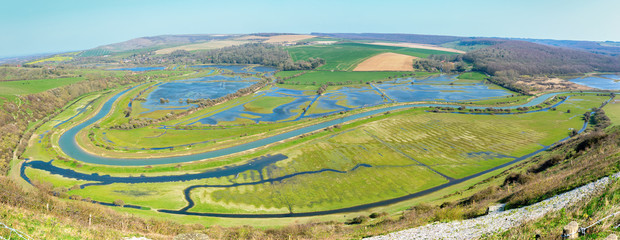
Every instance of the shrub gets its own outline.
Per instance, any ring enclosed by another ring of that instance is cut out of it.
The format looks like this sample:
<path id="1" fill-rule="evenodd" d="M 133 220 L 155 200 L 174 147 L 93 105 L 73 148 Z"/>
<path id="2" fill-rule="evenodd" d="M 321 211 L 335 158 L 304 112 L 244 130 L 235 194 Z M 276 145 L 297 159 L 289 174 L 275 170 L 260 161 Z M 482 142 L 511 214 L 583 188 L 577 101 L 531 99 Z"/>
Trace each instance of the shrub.
<path id="1" fill-rule="evenodd" d="M 554 155 L 549 158 L 549 159 L 545 161 L 541 164 L 532 168 L 528 169 L 528 172 L 535 173 L 539 173 L 559 163 L 564 160 L 564 157 L 560 155 Z"/>
<path id="2" fill-rule="evenodd" d="M 375 219 L 373 218 L 378 218 L 384 216 L 388 215 L 387 214 L 386 212 L 376 213 L 377 212 L 370 214 L 369 217 Z"/>
<path id="3" fill-rule="evenodd" d="M 532 177 L 526 174 L 516 173 L 510 173 L 505 179 L 503 183 L 503 187 L 504 186 L 512 184 L 520 184 L 522 185 L 528 182 L 532 179 Z"/>
<path id="4" fill-rule="evenodd" d="M 346 221 L 345 224 L 349 225 L 360 224 L 361 224 L 365 222 L 369 219 L 367 216 L 360 216 L 353 218 Z"/>

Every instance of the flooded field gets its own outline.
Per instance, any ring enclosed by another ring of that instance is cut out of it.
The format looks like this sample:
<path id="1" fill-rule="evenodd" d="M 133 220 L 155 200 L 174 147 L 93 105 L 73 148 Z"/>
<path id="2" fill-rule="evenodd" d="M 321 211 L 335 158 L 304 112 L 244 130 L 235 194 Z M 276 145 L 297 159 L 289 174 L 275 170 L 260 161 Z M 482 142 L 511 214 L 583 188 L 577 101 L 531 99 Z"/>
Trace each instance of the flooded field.
<path id="1" fill-rule="evenodd" d="M 335 90 L 330 90 L 320 95 L 313 92 L 275 87 L 268 90 L 256 93 L 257 96 L 265 97 L 287 98 L 291 100 L 273 107 L 265 112 L 258 112 L 250 110 L 243 104 L 220 112 L 207 114 L 208 115 L 187 124 L 190 125 L 199 123 L 216 125 L 220 122 L 230 122 L 240 119 L 248 119 L 257 123 L 265 122 L 293 121 L 305 118 L 313 118 L 358 108 L 374 106 L 381 104 L 395 102 L 439 101 L 446 102 L 454 102 L 484 99 L 507 96 L 513 94 L 508 91 L 501 89 L 491 89 L 481 83 L 461 83 L 455 84 L 455 76 L 441 75 L 423 79 L 407 78 L 393 80 L 388 82 L 351 87 L 342 87 Z"/>
<path id="2" fill-rule="evenodd" d="M 248 87 L 255 83 L 260 79 L 253 77 L 248 78 L 224 76 L 218 75 L 200 78 L 167 82 L 157 85 L 155 89 L 146 97 L 146 101 L 141 104 L 143 108 L 149 109 L 149 111 L 177 109 L 186 109 L 194 105 L 187 103 L 187 100 L 206 99 L 215 99 L 235 92 L 240 89 Z"/>
<path id="3" fill-rule="evenodd" d="M 607 90 L 620 90 L 620 75 L 599 75 L 601 76 L 586 77 L 582 78 L 570 79 L 569 81 L 579 84 L 598 89 Z"/>

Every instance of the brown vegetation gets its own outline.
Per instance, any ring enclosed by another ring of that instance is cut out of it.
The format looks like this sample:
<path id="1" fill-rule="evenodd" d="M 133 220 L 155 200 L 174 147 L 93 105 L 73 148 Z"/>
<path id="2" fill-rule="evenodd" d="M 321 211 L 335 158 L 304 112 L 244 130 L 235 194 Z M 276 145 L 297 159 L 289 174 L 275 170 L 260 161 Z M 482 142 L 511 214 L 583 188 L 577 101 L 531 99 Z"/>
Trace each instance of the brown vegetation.
<path id="1" fill-rule="evenodd" d="M 290 43 L 307 39 L 313 38 L 316 36 L 308 35 L 274 35 L 276 36 L 271 36 L 264 42 L 267 43 Z"/>
<path id="2" fill-rule="evenodd" d="M 563 74 L 586 73 L 595 71 L 612 72 L 620 71 L 620 58 L 591 53 L 563 48 L 554 47 L 520 41 L 505 41 L 500 43 L 484 48 L 469 52 L 464 55 L 464 59 L 474 63 L 475 68 L 493 75 L 501 71 L 514 70 L 517 74 L 522 75 L 555 74 Z"/>
<path id="3" fill-rule="evenodd" d="M 588 90 L 592 88 L 565 80 L 558 78 L 544 76 L 539 76 L 519 75 L 515 70 L 509 70 L 505 71 L 498 71 L 494 76 L 489 79 L 491 82 L 516 92 L 527 94 L 531 94 L 541 92 L 559 90 Z"/>

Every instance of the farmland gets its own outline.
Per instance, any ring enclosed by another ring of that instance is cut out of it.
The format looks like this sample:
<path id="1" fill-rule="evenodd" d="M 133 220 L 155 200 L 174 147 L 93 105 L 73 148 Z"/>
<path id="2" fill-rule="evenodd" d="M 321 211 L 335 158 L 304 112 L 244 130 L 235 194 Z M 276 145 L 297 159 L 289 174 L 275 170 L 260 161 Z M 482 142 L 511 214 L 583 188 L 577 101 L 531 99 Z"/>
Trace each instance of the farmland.
<path id="1" fill-rule="evenodd" d="M 576 116 L 599 104 L 609 97 L 590 95 L 575 95 L 555 110 L 521 115 L 474 115 L 443 113 L 428 113 L 422 108 L 406 109 L 369 118 L 352 121 L 298 140 L 289 140 L 274 148 L 264 149 L 249 155 L 209 162 L 186 163 L 181 167 L 164 165 L 150 176 L 191 173 L 208 166 L 245 162 L 256 156 L 283 155 L 287 158 L 256 170 L 247 170 L 235 174 L 180 182 L 156 183 L 147 182 L 134 184 L 114 183 L 74 189 L 67 193 L 106 202 L 121 200 L 126 204 L 152 209 L 179 209 L 186 206 L 183 190 L 195 186 L 188 196 L 196 203 L 186 211 L 229 214 L 271 214 L 324 211 L 384 201 L 445 184 L 506 163 L 566 137 L 572 128 L 580 128 L 584 121 Z M 106 130 L 106 139 L 117 143 L 136 135 L 146 136 L 138 141 L 132 142 L 132 146 L 161 147 L 203 139 L 201 130 L 161 130 L 140 128 L 132 131 Z M 209 137 L 219 141 L 229 135 L 233 141 L 240 135 L 258 136 L 266 128 L 294 128 L 297 124 L 288 122 L 210 129 Z M 270 113 L 270 106 L 291 103 L 292 98 L 263 97 L 257 98 L 248 96 L 232 102 L 258 113 Z M 88 165 L 57 161 L 55 165 L 79 171 L 90 169 L 122 176 L 148 169 L 143 167 L 115 168 L 92 168 Z M 28 168 L 28 176 L 62 186 L 74 185 L 63 177 L 56 179 L 44 171 Z M 55 155 L 54 151 L 31 150 L 26 154 L 34 159 L 44 159 Z M 118 104 L 123 105 L 145 86 L 128 92 Z M 58 134 L 44 135 L 42 144 L 55 144 Z M 72 121 L 81 121 L 99 104 L 97 100 L 85 113 Z M 59 120 L 72 116 L 74 112 L 58 116 Z M 475 79 L 480 77 L 472 74 L 461 77 Z M 95 136 L 105 136 L 95 128 Z M 122 118 L 113 113 L 108 119 Z M 103 121 L 101 127 L 115 123 Z M 83 104 L 77 104 L 76 109 L 91 100 L 85 99 Z M 283 179 L 275 182 L 264 182 L 270 179 Z M 201 149 L 210 148 L 206 146 L 195 145 Z M 166 155 L 155 151 L 150 154 Z"/>
<path id="2" fill-rule="evenodd" d="M 270 43 L 290 42 L 293 42 L 305 40 L 314 38 L 316 36 L 308 35 L 276 35 L 268 38 L 265 42 Z"/>
<path id="3" fill-rule="evenodd" d="M 413 71 L 412 65 L 415 57 L 410 56 L 401 54 L 387 53 L 383 53 L 372 57 L 357 65 L 353 71 Z"/>
<path id="4" fill-rule="evenodd" d="M 35 93 L 42 92 L 46 90 L 78 82 L 85 79 L 81 77 L 76 77 L 74 78 L 68 78 L 46 79 L 27 80 L 17 81 L 12 81 L 0 82 L 0 95 L 19 95 Z"/>
<path id="5" fill-rule="evenodd" d="M 73 58 L 70 56 L 64 56 L 56 55 L 58 56 L 53 56 L 51 57 L 38 60 L 27 63 L 30 64 L 34 64 L 48 62 L 60 62 L 70 60 Z"/>
<path id="6" fill-rule="evenodd" d="M 584 114 L 610 98 L 609 92 L 582 93 L 568 91 L 535 96 L 523 95 L 490 83 L 486 74 L 468 70 L 447 72 L 414 70 L 413 63 L 419 59 L 433 61 L 431 54 L 456 54 L 432 49 L 412 48 L 402 45 L 342 41 L 327 45 L 303 45 L 313 40 L 307 36 L 278 35 L 281 40 L 300 41 L 298 45 L 283 47 L 294 61 L 322 58 L 321 64 L 310 69 L 286 71 L 255 65 L 199 65 L 183 64 L 122 66 L 110 65 L 100 71 L 117 76 L 142 76 L 146 81 L 117 85 L 83 95 L 34 130 L 21 157 L 28 160 L 14 166 L 13 175 L 37 186 L 43 184 L 74 199 L 84 199 L 105 205 L 118 205 L 112 209 L 162 219 L 172 218 L 181 222 L 194 222 L 197 215 L 210 224 L 238 225 L 246 218 L 284 218 L 278 224 L 315 219 L 343 221 L 350 212 L 384 211 L 393 215 L 415 203 L 434 200 L 439 195 L 460 192 L 479 182 L 482 176 L 493 176 L 505 168 L 526 160 L 584 127 Z M 86 80 L 84 77 L 5 82 L 5 92 L 19 95 L 39 92 Z M 225 45 L 209 46 L 218 41 L 150 49 L 152 56 L 160 56 L 176 50 L 197 51 L 212 47 L 219 49 Z M 613 122 L 618 120 L 613 101 L 605 108 Z M 263 41 L 277 37 L 250 36 L 233 41 Z M 93 58 L 109 52 L 93 50 L 81 53 Z M 121 52 L 112 58 L 139 56 L 132 52 Z M 274 224 L 254 220 L 251 225 L 270 226 Z M 27 83 L 38 83 L 24 88 Z"/>
<path id="7" fill-rule="evenodd" d="M 409 74 L 410 72 L 385 71 L 369 72 L 347 72 L 315 71 L 310 71 L 300 76 L 286 81 L 285 83 L 291 84 L 308 85 L 315 85 L 319 86 L 328 82 L 337 83 L 344 83 L 351 82 L 348 84 L 364 84 L 369 81 L 375 81 L 386 80 L 395 76 L 400 76 L 404 74 Z"/>
<path id="8" fill-rule="evenodd" d="M 74 77 L 72 78 L 41 79 L 31 80 L 9 81 L 0 82 L 0 103 L 4 101 L 14 101 L 19 95 L 23 95 L 42 92 L 51 89 L 62 86 L 67 85 L 78 82 L 85 79 L 81 77 Z"/>
<path id="9" fill-rule="evenodd" d="M 353 70 L 358 64 L 371 57 L 379 53 L 390 52 L 423 58 L 428 56 L 431 54 L 455 54 L 434 50 L 408 48 L 404 47 L 384 46 L 373 45 L 358 43 L 340 43 L 326 46 L 299 46 L 289 47 L 288 50 L 294 60 L 300 60 L 312 57 L 319 57 L 325 59 L 327 63 L 317 69 L 322 70 L 326 70 L 349 71 Z"/>
<path id="10" fill-rule="evenodd" d="M 604 112 L 605 111 L 607 116 L 611 119 L 614 124 L 620 124 L 620 101 L 616 100 L 612 101 L 604 108 Z"/>

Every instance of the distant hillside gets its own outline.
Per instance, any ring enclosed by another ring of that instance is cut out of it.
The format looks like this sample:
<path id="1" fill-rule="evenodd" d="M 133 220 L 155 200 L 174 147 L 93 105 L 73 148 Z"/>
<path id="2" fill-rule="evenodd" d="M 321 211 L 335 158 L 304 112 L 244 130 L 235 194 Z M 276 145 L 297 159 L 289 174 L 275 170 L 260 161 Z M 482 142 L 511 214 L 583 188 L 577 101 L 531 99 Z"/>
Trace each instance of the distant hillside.
<path id="1" fill-rule="evenodd" d="M 138 49 L 149 48 L 160 46 L 169 45 L 175 45 L 196 43 L 203 42 L 216 39 L 225 39 L 231 37 L 231 35 L 223 35 L 203 34 L 198 35 L 162 35 L 158 36 L 146 37 L 137 38 L 122 42 L 101 46 L 96 48 L 99 49 L 108 50 L 114 52 L 119 52 Z"/>
<path id="2" fill-rule="evenodd" d="M 610 42 L 612 41 L 604 42 L 583 41 L 561 40 L 539 39 L 513 39 L 515 40 L 519 40 L 531 42 L 541 44 L 560 47 L 568 48 L 586 51 L 594 53 L 607 55 L 614 56 L 620 56 L 620 42 Z"/>
<path id="3" fill-rule="evenodd" d="M 395 34 L 373 33 L 311 33 L 311 35 L 323 36 L 327 37 L 340 38 L 355 40 L 376 40 L 389 41 L 406 42 L 426 44 L 438 45 L 450 42 L 459 41 L 469 39 L 476 39 L 472 37 L 441 36 L 439 35 L 431 35 L 409 34 Z"/>
<path id="4" fill-rule="evenodd" d="M 566 48 L 613 56 L 620 56 L 620 42 L 615 42 L 609 41 L 605 42 L 585 41 L 563 40 L 542 39 L 508 38 L 469 37 L 448 36 L 436 35 L 408 34 L 374 33 L 312 33 L 312 35 L 340 38 L 355 40 L 373 40 L 388 41 L 405 42 L 426 44 L 441 45 L 445 47 L 450 47 L 458 49 L 468 51 L 484 47 L 484 45 L 472 45 L 477 40 L 484 39 L 497 41 L 506 40 L 518 40 L 546 45 Z"/>
<path id="5" fill-rule="evenodd" d="M 476 69 L 492 74 L 502 71 L 513 70 L 520 74 L 534 75 L 537 74 L 563 74 L 584 73 L 596 71 L 609 72 L 616 72 L 620 71 L 620 58 L 564 48 L 543 45 L 529 42 L 507 40 L 498 42 L 494 45 L 469 52 L 462 57 L 466 60 L 473 62 Z"/>

